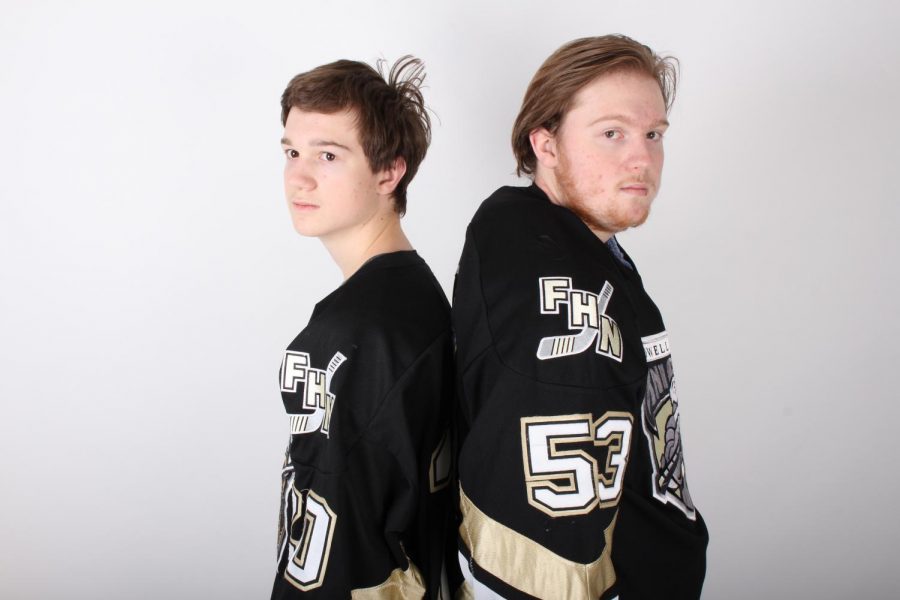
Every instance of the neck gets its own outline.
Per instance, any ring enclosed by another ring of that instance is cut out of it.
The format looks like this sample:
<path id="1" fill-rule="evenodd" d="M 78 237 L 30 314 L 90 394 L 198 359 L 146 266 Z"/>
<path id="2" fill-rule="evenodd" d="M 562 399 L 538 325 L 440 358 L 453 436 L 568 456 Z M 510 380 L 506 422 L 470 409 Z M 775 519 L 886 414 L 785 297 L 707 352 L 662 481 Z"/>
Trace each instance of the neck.
<path id="1" fill-rule="evenodd" d="M 341 270 L 345 280 L 354 274 L 366 261 L 380 254 L 414 249 L 401 228 L 399 215 L 395 211 L 368 222 L 364 229 L 348 236 L 344 236 L 340 239 L 322 238 L 323 243 L 335 262 Z"/>
<path id="2" fill-rule="evenodd" d="M 561 195 L 555 178 L 552 172 L 548 173 L 539 167 L 538 168 L 534 177 L 534 182 L 548 197 L 553 204 L 564 206 L 566 205 L 560 201 Z"/>
<path id="3" fill-rule="evenodd" d="M 553 172 L 547 172 L 539 167 L 535 173 L 534 182 L 548 197 L 553 204 L 566 208 L 579 217 L 595 236 L 605 243 L 617 233 L 597 227 L 579 211 L 577 207 L 573 207 L 566 197 L 558 183 Z"/>

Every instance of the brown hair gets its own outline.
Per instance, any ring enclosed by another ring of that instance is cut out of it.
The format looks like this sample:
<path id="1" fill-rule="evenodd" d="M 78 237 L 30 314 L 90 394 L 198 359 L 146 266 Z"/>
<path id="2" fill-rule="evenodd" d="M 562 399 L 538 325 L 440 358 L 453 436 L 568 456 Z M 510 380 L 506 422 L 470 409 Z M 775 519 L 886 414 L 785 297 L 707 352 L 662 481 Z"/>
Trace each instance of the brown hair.
<path id="1" fill-rule="evenodd" d="M 402 216 L 406 211 L 406 189 L 424 158 L 431 139 L 431 126 L 420 88 L 425 78 L 424 62 L 408 55 L 395 61 L 386 79 L 383 74 L 384 60 L 376 62 L 377 70 L 363 62 L 340 60 L 297 75 L 290 81 L 281 98 L 281 121 L 284 126 L 292 106 L 306 111 L 330 114 L 349 109 L 355 113 L 360 142 L 372 172 L 378 172 L 391 166 L 397 157 L 402 157 L 406 164 L 406 171 L 393 192 L 396 211 Z"/>
<path id="2" fill-rule="evenodd" d="M 512 145 L 517 162 L 516 174 L 533 174 L 538 163 L 530 142 L 530 133 L 535 129 L 542 127 L 552 133 L 556 132 L 578 92 L 601 75 L 615 71 L 627 70 L 645 74 L 655 79 L 659 86 L 668 112 L 674 100 L 677 78 L 677 58 L 657 56 L 649 47 L 623 35 L 606 35 L 602 36 L 578 39 L 564 45 L 547 58 L 535 74 L 526 91 L 520 111 L 513 128 Z"/>

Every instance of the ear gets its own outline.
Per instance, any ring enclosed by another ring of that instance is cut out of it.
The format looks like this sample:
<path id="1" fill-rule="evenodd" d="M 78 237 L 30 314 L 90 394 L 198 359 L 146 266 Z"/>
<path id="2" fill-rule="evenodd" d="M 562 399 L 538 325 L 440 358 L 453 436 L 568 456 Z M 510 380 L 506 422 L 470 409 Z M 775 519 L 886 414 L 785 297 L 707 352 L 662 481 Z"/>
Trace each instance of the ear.
<path id="1" fill-rule="evenodd" d="M 380 195 L 391 195 L 406 172 L 406 164 L 404 159 L 398 156 L 388 167 L 378 173 L 377 190 Z"/>
<path id="2" fill-rule="evenodd" d="M 554 169 L 557 165 L 559 160 L 558 156 L 556 136 L 544 127 L 540 127 L 532 130 L 529 135 L 529 139 L 533 151 L 539 164 L 548 169 Z"/>

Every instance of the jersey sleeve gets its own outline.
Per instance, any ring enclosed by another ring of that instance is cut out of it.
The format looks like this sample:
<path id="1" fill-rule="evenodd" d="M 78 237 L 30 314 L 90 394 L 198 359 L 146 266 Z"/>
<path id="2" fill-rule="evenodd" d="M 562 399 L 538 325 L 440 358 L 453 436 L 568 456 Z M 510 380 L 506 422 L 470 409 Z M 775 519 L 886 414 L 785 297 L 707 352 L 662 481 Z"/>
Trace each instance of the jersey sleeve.
<path id="1" fill-rule="evenodd" d="M 679 399 L 676 389 L 675 374 L 668 337 L 661 321 L 652 329 L 661 332 L 642 338 L 647 356 L 648 372 L 641 409 L 635 420 L 640 422 L 634 442 L 622 500 L 619 505 L 613 559 L 621 598 L 651 599 L 658 598 L 696 599 L 700 597 L 706 569 L 706 549 L 709 537 L 703 517 L 695 506 L 688 489 L 680 422 Z"/>
<path id="2" fill-rule="evenodd" d="M 450 522 L 449 488 L 452 456 L 449 426 L 453 392 L 452 342 L 448 331 L 439 336 L 405 373 L 390 392 L 366 435 L 367 440 L 391 454 L 405 483 L 386 513 L 384 525 L 386 537 L 397 542 L 408 568 L 419 571 L 429 598 L 438 598 L 446 538 Z"/>

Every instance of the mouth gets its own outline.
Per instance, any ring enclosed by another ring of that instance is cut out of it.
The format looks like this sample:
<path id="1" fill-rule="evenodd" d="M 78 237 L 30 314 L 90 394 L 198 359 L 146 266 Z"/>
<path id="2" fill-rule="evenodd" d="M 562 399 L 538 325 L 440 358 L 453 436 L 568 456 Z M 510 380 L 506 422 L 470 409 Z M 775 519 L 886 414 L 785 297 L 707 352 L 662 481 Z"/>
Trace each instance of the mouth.
<path id="1" fill-rule="evenodd" d="M 629 183 L 618 188 L 623 192 L 627 194 L 644 197 L 648 196 L 650 191 L 650 187 L 646 184 L 633 183 Z"/>
<path id="2" fill-rule="evenodd" d="M 303 211 L 309 211 L 317 209 L 318 205 L 310 203 L 299 201 L 291 201 L 291 205 L 294 210 Z"/>

